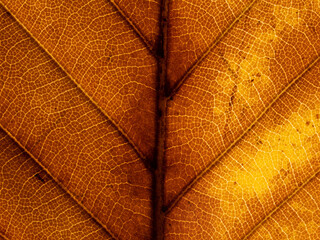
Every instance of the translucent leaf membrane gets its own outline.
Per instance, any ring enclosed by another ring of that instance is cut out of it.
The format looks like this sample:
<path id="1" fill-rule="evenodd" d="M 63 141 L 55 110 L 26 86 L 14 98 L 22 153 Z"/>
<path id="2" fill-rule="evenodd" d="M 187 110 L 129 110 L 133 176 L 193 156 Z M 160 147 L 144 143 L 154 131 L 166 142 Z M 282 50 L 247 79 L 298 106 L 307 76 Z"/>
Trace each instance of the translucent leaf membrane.
<path id="1" fill-rule="evenodd" d="M 192 189 L 186 193 L 168 215 L 166 226 L 167 239 L 242 239 L 273 212 L 278 210 L 277 216 L 290 207 L 282 208 L 282 205 L 295 195 L 303 194 L 312 190 L 302 190 L 298 193 L 299 188 L 303 188 L 320 170 L 320 89 L 319 75 L 320 71 L 320 63 L 314 66 L 294 85 L 286 91 L 266 113 L 240 141 L 196 183 Z M 296 233 L 301 231 L 301 219 L 286 213 L 286 217 L 280 217 L 285 231 L 287 225 L 291 226 Z M 313 221 L 313 226 L 305 227 L 303 231 L 314 232 L 319 225 Z M 301 214 L 305 220 L 306 213 L 301 209 Z M 274 239 L 287 239 L 282 236 Z M 314 220 L 317 221 L 316 214 Z M 315 200 L 314 204 L 318 207 Z"/>
<path id="2" fill-rule="evenodd" d="M 90 101 L 52 59 L 21 27 L 5 10 L 1 8 L 0 35 L 1 46 L 0 51 L 0 70 L 1 74 L 0 83 L 1 88 L 0 95 L 0 125 L 48 171 L 53 178 L 67 189 L 77 201 L 88 209 L 112 234 L 120 239 L 150 239 L 150 228 L 151 202 L 150 192 L 151 178 L 142 161 L 127 141 L 108 119 Z"/>
<path id="3" fill-rule="evenodd" d="M 5 148 L 0 160 L 6 162 L 0 173 L 5 187 L 0 188 L 0 237 L 32 239 L 31 231 L 38 238 L 82 239 L 82 232 L 87 239 L 109 238 L 107 232 L 116 239 L 161 239 L 162 211 L 166 211 L 165 239 L 317 239 L 319 234 L 318 177 L 320 166 L 320 97 L 319 64 L 320 32 L 320 6 L 318 0 L 215 0 L 174 0 L 170 1 L 132 0 L 53 1 L 39 0 L 2 0 L 0 10 L 0 126 L 8 135 L 0 131 L 0 144 L 15 145 L 15 149 Z M 147 161 L 154 159 L 164 161 L 165 183 L 159 170 Z M 156 92 L 159 79 L 169 90 Z M 159 32 L 169 41 L 161 48 Z M 166 111 L 162 111 L 167 94 L 169 98 Z M 160 4 L 170 6 L 160 13 Z M 165 192 L 164 204 L 161 198 L 163 183 Z M 166 130 L 162 128 L 164 113 L 166 120 Z M 165 144 L 165 153 L 158 151 Z M 156 134 L 155 126 L 162 131 Z M 13 161 L 23 161 L 19 166 Z"/>
<path id="4" fill-rule="evenodd" d="M 233 26 L 221 41 L 199 65 L 169 102 L 168 107 L 167 125 L 168 132 L 166 156 L 167 163 L 166 186 L 166 200 L 167 204 L 205 168 L 218 158 L 226 149 L 231 148 L 234 141 L 247 131 L 251 124 L 255 122 L 275 98 L 290 84 L 318 57 L 320 48 L 320 32 L 317 25 L 320 20 L 320 8 L 313 5 L 308 1 L 300 5 L 288 4 L 282 1 L 274 2 L 259 1 Z"/>
<path id="5" fill-rule="evenodd" d="M 151 44 L 152 49 L 156 49 L 156 46 L 158 38 L 159 30 L 160 8 L 161 0 L 113 0 L 110 2 L 114 2 L 124 13 L 128 20 L 132 22 L 141 32 L 143 37 Z"/>
<path id="6" fill-rule="evenodd" d="M 320 182 L 320 174 L 318 174 L 311 179 L 309 183 L 305 186 L 291 199 L 282 206 L 262 223 L 260 227 L 247 238 L 251 240 L 258 239 L 296 239 L 307 240 L 318 239 L 320 235 L 320 194 L 319 190 Z"/>
<path id="7" fill-rule="evenodd" d="M 134 143 L 139 150 L 148 158 L 152 155 L 155 131 L 154 126 L 155 96 L 155 71 L 156 65 L 155 61 L 138 36 L 113 5 L 108 1 L 103 0 L 85 1 L 48 1 L 44 0 L 38 1 L 29 0 L 22 3 L 6 0 L 2 1 L 14 16 L 42 46 L 66 71 L 71 77 L 97 104 Z"/>
<path id="8" fill-rule="evenodd" d="M 112 239 L 103 228 L 92 219 L 90 215 L 86 212 L 65 192 L 54 181 L 41 167 L 2 130 L 0 130 L 0 199 L 0 232 L 9 239 L 71 239 Z"/>
<path id="9" fill-rule="evenodd" d="M 247 9 L 254 0 L 243 0 L 239 1 L 229 0 L 219 0 L 215 1 L 201 0 L 175 0 L 170 2 L 169 16 L 168 49 L 168 76 L 171 87 L 173 87 L 185 73 L 196 61 L 203 53 L 207 51 L 216 40 L 226 31 L 228 31 L 229 26 Z"/>

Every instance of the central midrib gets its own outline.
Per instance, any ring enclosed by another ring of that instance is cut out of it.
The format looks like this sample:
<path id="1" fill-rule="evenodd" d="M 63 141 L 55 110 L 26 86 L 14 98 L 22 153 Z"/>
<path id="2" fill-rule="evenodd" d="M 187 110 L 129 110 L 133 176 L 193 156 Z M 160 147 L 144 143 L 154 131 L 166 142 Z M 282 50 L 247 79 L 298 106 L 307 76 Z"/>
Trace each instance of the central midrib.
<path id="1" fill-rule="evenodd" d="M 152 239 L 159 240 L 164 240 L 164 228 L 165 214 L 163 209 L 164 203 L 164 159 L 166 131 L 166 109 L 168 84 L 167 77 L 167 56 L 168 14 L 168 6 L 169 0 L 161 0 L 160 20 L 159 18 L 160 25 L 157 57 L 158 63 L 157 68 L 157 92 L 156 117 L 156 122 L 155 120 L 156 127 L 155 148 L 153 161 L 151 169 L 152 169 L 153 183 L 153 210 Z"/>

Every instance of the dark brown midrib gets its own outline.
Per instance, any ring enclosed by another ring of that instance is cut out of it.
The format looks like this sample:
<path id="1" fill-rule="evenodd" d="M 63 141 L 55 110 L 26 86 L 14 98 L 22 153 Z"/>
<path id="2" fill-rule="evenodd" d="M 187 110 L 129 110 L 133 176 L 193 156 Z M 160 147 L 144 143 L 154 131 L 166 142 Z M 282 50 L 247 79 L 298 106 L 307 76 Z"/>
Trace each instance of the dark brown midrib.
<path id="1" fill-rule="evenodd" d="M 167 33 L 168 25 L 167 21 L 168 17 L 168 4 L 169 0 L 161 0 L 160 24 L 160 28 L 157 55 L 158 62 L 157 77 L 157 93 L 156 116 L 156 137 L 154 157 L 152 166 L 153 176 L 153 220 L 152 239 L 157 240 L 164 240 L 164 225 L 165 215 L 163 210 L 164 200 L 164 155 L 166 131 L 166 108 L 168 83 L 167 82 Z"/>

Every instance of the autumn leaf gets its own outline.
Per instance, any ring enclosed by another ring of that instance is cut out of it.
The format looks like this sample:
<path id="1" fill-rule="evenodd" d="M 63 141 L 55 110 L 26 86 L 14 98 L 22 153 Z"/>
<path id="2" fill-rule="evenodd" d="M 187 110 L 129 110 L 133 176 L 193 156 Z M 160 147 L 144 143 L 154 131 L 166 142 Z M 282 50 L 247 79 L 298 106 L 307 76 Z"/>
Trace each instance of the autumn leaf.
<path id="1" fill-rule="evenodd" d="M 320 239 L 320 80 L 319 52 L 320 48 L 320 3 L 316 0 L 241 0 L 173 0 L 123 0 L 59 1 L 29 0 L 23 1 L 1 0 L 0 17 L 0 239 L 242 239 Z"/>

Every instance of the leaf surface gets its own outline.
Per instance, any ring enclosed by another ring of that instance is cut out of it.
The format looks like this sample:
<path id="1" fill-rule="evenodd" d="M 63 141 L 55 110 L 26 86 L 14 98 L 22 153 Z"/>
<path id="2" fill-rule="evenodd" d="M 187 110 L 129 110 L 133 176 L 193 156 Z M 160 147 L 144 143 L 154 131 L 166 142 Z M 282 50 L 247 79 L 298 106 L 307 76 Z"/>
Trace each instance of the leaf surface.
<path id="1" fill-rule="evenodd" d="M 21 1 L 1 0 L 0 17 L 0 165 L 0 237 L 7 239 L 241 239 L 316 239 L 320 234 L 319 188 L 320 116 L 320 25 L 320 6 L 318 1 L 204 0 L 150 1 L 103 0 L 81 1 Z"/>
<path id="2" fill-rule="evenodd" d="M 60 68 L 19 25 L 15 20 L 2 10 L 3 24 L 1 36 L 7 40 L 2 48 L 1 61 L 1 71 L 5 80 L 2 85 L 1 106 L 2 115 L 0 123 L 16 140 L 27 151 L 62 185 L 104 225 L 113 232 L 118 232 L 119 237 L 126 239 L 131 235 L 143 237 L 150 235 L 150 196 L 151 178 L 143 163 L 126 139 L 90 100 Z M 20 56 L 18 62 L 16 57 Z"/>
<path id="3" fill-rule="evenodd" d="M 46 238 L 51 239 L 112 239 L 82 208 L 78 206 L 76 202 L 57 185 L 52 178 L 13 141 L 4 131 L 0 131 L 1 163 L 1 216 L 1 233 L 6 235 L 9 239 L 42 239 Z"/>

